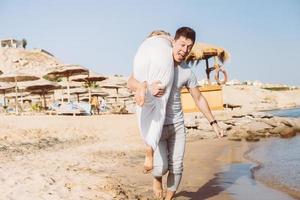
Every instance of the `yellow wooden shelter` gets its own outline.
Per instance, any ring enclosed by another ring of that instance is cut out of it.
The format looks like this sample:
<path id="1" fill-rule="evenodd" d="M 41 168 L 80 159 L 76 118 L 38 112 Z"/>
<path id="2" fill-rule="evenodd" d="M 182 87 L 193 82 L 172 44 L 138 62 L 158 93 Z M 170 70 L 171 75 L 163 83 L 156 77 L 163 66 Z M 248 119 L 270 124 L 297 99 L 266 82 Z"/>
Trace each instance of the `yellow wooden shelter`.
<path id="1" fill-rule="evenodd" d="M 206 73 L 208 84 L 200 87 L 199 88 L 204 97 L 207 99 L 209 106 L 211 110 L 219 110 L 223 109 L 223 103 L 222 86 L 227 80 L 227 74 L 225 70 L 218 62 L 218 59 L 222 63 L 229 59 L 230 55 L 228 52 L 223 49 L 223 48 L 208 44 L 196 42 L 193 48 L 188 56 L 187 55 L 186 62 L 189 63 L 194 63 L 198 64 L 202 60 L 206 60 Z M 186 88 L 181 90 L 181 95 L 183 110 L 185 112 L 195 112 L 199 111 L 194 102 L 194 101 Z M 218 84 L 219 85 L 212 85 L 210 81 L 210 73 L 215 70 L 215 75 L 214 77 Z M 214 66 L 209 68 L 209 61 L 210 57 L 214 59 Z M 219 80 L 219 75 L 220 71 L 224 76 L 224 80 Z"/>

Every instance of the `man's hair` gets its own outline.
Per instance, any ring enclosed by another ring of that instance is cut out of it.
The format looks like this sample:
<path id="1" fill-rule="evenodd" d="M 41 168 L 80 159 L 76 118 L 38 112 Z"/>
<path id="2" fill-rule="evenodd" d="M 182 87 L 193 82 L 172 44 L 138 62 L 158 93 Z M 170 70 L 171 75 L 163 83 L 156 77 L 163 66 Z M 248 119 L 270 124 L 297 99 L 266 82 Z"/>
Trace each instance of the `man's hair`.
<path id="1" fill-rule="evenodd" d="M 196 34 L 194 30 L 192 28 L 186 27 L 182 27 L 178 29 L 177 30 L 175 36 L 174 40 L 175 39 L 176 40 L 180 38 L 181 36 L 192 40 L 194 44 L 196 38 Z"/>

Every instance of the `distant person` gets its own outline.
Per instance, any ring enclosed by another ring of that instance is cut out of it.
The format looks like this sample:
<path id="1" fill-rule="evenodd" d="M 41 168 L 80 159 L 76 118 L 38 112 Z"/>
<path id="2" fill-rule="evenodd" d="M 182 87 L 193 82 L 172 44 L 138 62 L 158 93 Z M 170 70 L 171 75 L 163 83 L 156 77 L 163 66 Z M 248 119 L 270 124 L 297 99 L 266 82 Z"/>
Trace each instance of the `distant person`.
<path id="1" fill-rule="evenodd" d="M 102 112 L 106 112 L 106 100 L 105 99 L 101 99 L 100 106 L 100 111 Z"/>
<path id="2" fill-rule="evenodd" d="M 91 110 L 92 114 L 97 114 L 95 113 L 99 114 L 99 104 L 98 100 L 96 96 L 93 96 L 91 99 L 91 103 L 90 101 L 91 105 Z"/>
<path id="3" fill-rule="evenodd" d="M 172 87 L 167 102 L 163 126 L 161 136 L 157 147 L 154 151 L 153 170 L 153 189 L 157 198 L 163 198 L 162 178 L 168 171 L 167 184 L 167 191 L 165 199 L 169 200 L 173 198 L 181 180 L 183 169 L 183 161 L 185 149 L 186 134 L 184 125 L 184 121 L 180 94 L 182 87 L 186 87 L 192 96 L 197 106 L 208 120 L 218 137 L 223 137 L 223 130 L 218 125 L 211 112 L 207 102 L 197 87 L 198 83 L 195 75 L 184 61 L 194 45 L 196 35 L 193 29 L 186 27 L 181 27 L 176 32 L 174 40 L 172 43 L 172 56 L 174 63 L 171 67 L 174 69 L 174 79 L 172 82 Z M 143 103 L 148 101 L 149 97 L 149 91 L 154 96 L 158 98 L 165 96 L 165 87 L 161 87 L 160 80 L 159 78 L 151 80 L 152 84 L 144 80 L 142 81 L 138 80 L 133 74 L 128 81 L 129 88 L 136 92 L 137 99 L 139 99 L 139 105 L 144 106 Z M 164 59 L 165 54 L 160 54 L 160 58 Z M 158 119 L 152 119 L 152 121 L 143 123 L 151 123 Z"/>

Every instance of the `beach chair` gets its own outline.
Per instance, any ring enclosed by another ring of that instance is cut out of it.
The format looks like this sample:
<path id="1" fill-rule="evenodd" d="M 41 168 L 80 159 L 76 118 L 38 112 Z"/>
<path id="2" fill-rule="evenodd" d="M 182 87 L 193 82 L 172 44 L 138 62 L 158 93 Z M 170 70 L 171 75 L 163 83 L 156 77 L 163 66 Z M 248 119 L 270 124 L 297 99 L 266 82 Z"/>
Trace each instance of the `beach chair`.
<path id="1" fill-rule="evenodd" d="M 90 115 L 90 108 L 88 108 L 88 105 L 86 105 L 79 103 L 65 103 L 67 104 L 62 104 L 56 111 L 58 115 L 74 115 L 72 116 L 79 115 Z"/>

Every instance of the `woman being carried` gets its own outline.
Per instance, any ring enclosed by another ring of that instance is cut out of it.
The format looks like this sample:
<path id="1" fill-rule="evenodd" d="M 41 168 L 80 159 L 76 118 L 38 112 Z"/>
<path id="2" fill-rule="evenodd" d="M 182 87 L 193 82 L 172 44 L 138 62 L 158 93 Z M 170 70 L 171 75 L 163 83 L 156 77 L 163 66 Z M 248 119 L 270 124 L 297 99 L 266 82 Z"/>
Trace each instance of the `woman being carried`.
<path id="1" fill-rule="evenodd" d="M 138 122 L 141 135 L 147 147 L 144 165 L 144 173 L 147 173 L 151 171 L 153 167 L 153 155 L 160 139 L 165 118 L 166 107 L 173 82 L 174 70 L 174 63 L 172 53 L 172 39 L 169 33 L 162 31 L 153 31 L 143 43 L 142 43 L 137 52 L 134 59 L 133 70 L 133 78 L 142 83 L 141 87 L 134 89 L 136 98 L 137 108 L 136 112 L 138 117 Z"/>

